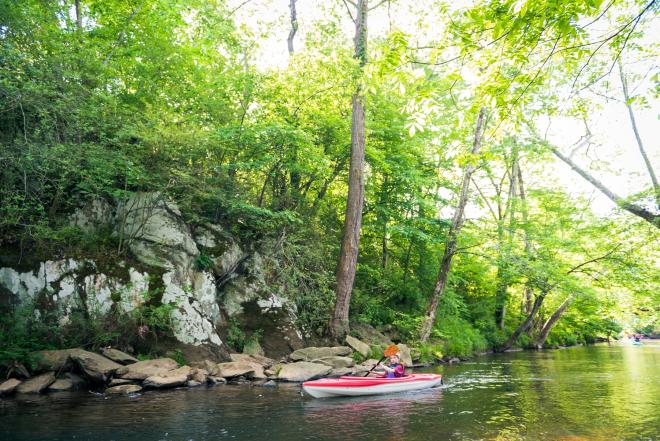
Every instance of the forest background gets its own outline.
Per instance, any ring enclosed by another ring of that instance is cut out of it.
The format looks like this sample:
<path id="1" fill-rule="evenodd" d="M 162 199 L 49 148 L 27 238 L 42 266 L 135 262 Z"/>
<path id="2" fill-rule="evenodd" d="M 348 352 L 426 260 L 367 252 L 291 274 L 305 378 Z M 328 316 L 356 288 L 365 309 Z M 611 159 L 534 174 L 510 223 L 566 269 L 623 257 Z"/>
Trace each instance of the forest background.
<path id="1" fill-rule="evenodd" d="M 275 277 L 297 306 L 301 327 L 315 335 L 341 337 L 356 322 L 384 328 L 406 341 L 424 343 L 429 352 L 464 356 L 489 349 L 587 343 L 626 332 L 658 333 L 660 304 L 660 191 L 654 169 L 660 158 L 657 121 L 659 88 L 657 1 L 488 1 L 469 3 L 430 1 L 327 1 L 115 0 L 9 1 L 0 2 L 0 246 L 36 256 L 101 255 L 111 259 L 126 253 L 112 235 L 85 236 L 67 221 L 71 212 L 95 197 L 118 201 L 142 191 L 157 191 L 177 202 L 189 224 L 220 223 L 244 243 L 276 247 L 280 266 Z"/>

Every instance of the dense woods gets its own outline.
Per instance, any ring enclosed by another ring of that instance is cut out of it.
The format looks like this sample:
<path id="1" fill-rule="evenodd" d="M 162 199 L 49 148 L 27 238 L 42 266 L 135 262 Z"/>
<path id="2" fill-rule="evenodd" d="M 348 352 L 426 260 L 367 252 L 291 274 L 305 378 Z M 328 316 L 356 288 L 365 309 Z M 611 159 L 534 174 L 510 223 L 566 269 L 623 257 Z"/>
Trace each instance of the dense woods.
<path id="1" fill-rule="evenodd" d="M 297 305 L 302 327 L 318 336 L 342 337 L 354 322 L 384 327 L 405 341 L 422 342 L 444 354 L 465 355 L 489 349 L 583 343 L 629 331 L 655 333 L 660 327 L 660 191 L 655 171 L 660 157 L 657 125 L 639 124 L 643 115 L 657 116 L 660 88 L 657 33 L 660 4 L 655 0 L 516 0 L 475 1 L 459 5 L 440 1 L 294 0 L 227 2 L 220 0 L 12 0 L 0 2 L 0 244 L 3 253 L 24 256 L 104 255 L 108 260 L 128 254 L 121 238 L 107 234 L 85 235 L 68 221 L 72 212 L 93 198 L 121 201 L 138 192 L 156 191 L 175 201 L 190 224 L 220 223 L 244 243 L 270 247 L 280 266 L 272 278 Z M 624 122 L 617 128 L 627 142 L 613 147 L 608 134 L 598 132 L 614 106 Z M 553 138 L 548 133 L 567 121 L 581 132 Z M 270 33 L 284 36 L 277 44 L 284 54 L 269 47 Z M 617 161 L 621 152 L 634 152 L 636 163 Z M 263 6 L 285 12 L 276 20 L 264 13 Z M 627 177 L 630 186 L 611 176 Z"/>

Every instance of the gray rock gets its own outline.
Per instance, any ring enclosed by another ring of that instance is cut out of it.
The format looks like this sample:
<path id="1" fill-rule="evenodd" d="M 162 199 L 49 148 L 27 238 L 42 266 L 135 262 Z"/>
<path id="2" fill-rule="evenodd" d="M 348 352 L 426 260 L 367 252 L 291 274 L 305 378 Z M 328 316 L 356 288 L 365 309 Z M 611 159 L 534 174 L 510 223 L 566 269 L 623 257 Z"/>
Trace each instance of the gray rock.
<path id="1" fill-rule="evenodd" d="M 333 368 L 331 372 L 327 375 L 330 377 L 339 377 L 348 375 L 352 375 L 356 372 L 354 368 L 346 367 L 342 367 L 340 368 Z"/>
<path id="2" fill-rule="evenodd" d="M 132 384 L 137 384 L 134 380 L 118 378 L 114 378 L 110 381 L 109 386 L 112 387 L 121 385 Z"/>
<path id="3" fill-rule="evenodd" d="M 75 349 L 70 351 L 70 356 L 73 362 L 78 365 L 84 374 L 92 381 L 102 383 L 107 383 L 112 375 L 120 368 L 123 366 L 100 355 L 80 349 Z"/>
<path id="4" fill-rule="evenodd" d="M 68 378 L 61 378 L 63 379 L 58 379 L 54 382 L 48 387 L 48 391 L 58 392 L 59 391 L 69 391 L 73 390 L 74 386 L 73 381 Z"/>
<path id="5" fill-rule="evenodd" d="M 261 368 L 261 366 L 256 364 L 242 361 L 233 362 L 219 363 L 215 366 L 215 370 L 211 373 L 221 377 L 227 378 L 231 378 L 241 376 L 252 377 L 255 373 L 255 366 Z"/>
<path id="6" fill-rule="evenodd" d="M 67 349 L 63 350 L 46 350 L 33 352 L 35 369 L 37 372 L 48 371 L 54 371 L 56 372 L 68 370 L 72 367 L 72 362 L 70 358 L 70 354 L 71 350 Z"/>
<path id="7" fill-rule="evenodd" d="M 225 378 L 211 375 L 207 377 L 207 379 L 208 383 L 213 385 L 220 384 L 227 384 L 227 380 Z"/>
<path id="8" fill-rule="evenodd" d="M 142 384 L 144 388 L 170 388 L 180 386 L 186 383 L 192 375 L 192 369 L 188 366 L 184 366 L 164 373 L 160 375 L 147 377 Z"/>
<path id="9" fill-rule="evenodd" d="M 276 364 L 276 361 L 270 358 L 264 356 L 245 354 L 232 353 L 230 355 L 231 361 L 242 361 L 259 364 L 265 368 L 267 368 Z"/>
<path id="10" fill-rule="evenodd" d="M 449 360 L 449 363 L 452 364 L 459 363 L 461 360 L 459 358 L 455 357 Z"/>
<path id="11" fill-rule="evenodd" d="M 177 206 L 163 197 L 161 193 L 137 193 L 118 208 L 118 223 L 124 228 L 123 237 L 130 237 L 129 248 L 136 258 L 145 264 L 165 269 L 182 268 L 190 268 L 199 252 L 191 234 L 190 228 L 185 223 Z"/>
<path id="12" fill-rule="evenodd" d="M 106 394 L 121 394 L 126 395 L 136 393 L 141 391 L 142 389 L 141 385 L 129 384 L 119 385 L 108 388 L 105 391 Z"/>
<path id="13" fill-rule="evenodd" d="M 410 349 L 407 345 L 403 344 L 397 344 L 399 350 L 401 363 L 405 366 L 409 367 L 412 366 L 413 362 Z"/>
<path id="14" fill-rule="evenodd" d="M 313 360 L 311 361 L 315 363 L 324 364 L 333 368 L 334 369 L 342 368 L 346 368 L 354 366 L 355 362 L 351 357 L 329 356 L 330 357 L 325 357 Z"/>
<path id="15" fill-rule="evenodd" d="M 16 387 L 16 392 L 24 394 L 38 394 L 43 392 L 56 380 L 55 376 L 53 372 L 48 372 L 38 376 L 25 381 Z"/>
<path id="16" fill-rule="evenodd" d="M 303 361 L 293 363 L 274 366 L 273 369 L 276 375 L 277 379 L 284 381 L 297 382 L 301 382 L 325 376 L 331 372 L 332 368 L 326 365 Z"/>
<path id="17" fill-rule="evenodd" d="M 276 387 L 277 385 L 277 383 L 273 380 L 269 380 L 264 383 L 260 385 L 263 387 Z"/>
<path id="18" fill-rule="evenodd" d="M 309 361 L 326 357 L 337 356 L 347 356 L 351 355 L 352 351 L 351 347 L 341 346 L 335 347 L 309 347 L 297 350 L 290 354 L 289 358 L 294 361 Z"/>
<path id="19" fill-rule="evenodd" d="M 116 372 L 117 376 L 124 379 L 143 380 L 151 376 L 161 376 L 179 367 L 177 361 L 167 358 L 141 361 L 130 365 L 120 367 Z"/>
<path id="20" fill-rule="evenodd" d="M 203 383 L 198 381 L 192 380 L 190 380 L 186 382 L 186 386 L 189 387 L 197 387 L 202 385 Z"/>
<path id="21" fill-rule="evenodd" d="M 21 381 L 16 379 L 12 378 L 0 384 L 0 396 L 4 396 L 12 394 L 15 390 L 21 383 Z"/>
<path id="22" fill-rule="evenodd" d="M 132 364 L 138 362 L 139 360 L 132 356 L 126 353 L 113 348 L 105 348 L 102 352 L 103 356 L 117 363 L 124 365 Z"/>
<path id="23" fill-rule="evenodd" d="M 197 368 L 192 370 L 190 377 L 190 381 L 193 381 L 198 382 L 201 384 L 206 383 L 208 380 L 209 373 L 206 369 Z"/>
<path id="24" fill-rule="evenodd" d="M 392 340 L 380 332 L 370 325 L 366 324 L 358 323 L 351 325 L 351 331 L 362 341 L 372 345 L 388 345 L 392 344 Z"/>
<path id="25" fill-rule="evenodd" d="M 358 339 L 347 334 L 346 339 L 346 343 L 352 348 L 363 356 L 363 357 L 367 357 L 370 351 L 370 346 L 366 343 L 365 343 Z"/>

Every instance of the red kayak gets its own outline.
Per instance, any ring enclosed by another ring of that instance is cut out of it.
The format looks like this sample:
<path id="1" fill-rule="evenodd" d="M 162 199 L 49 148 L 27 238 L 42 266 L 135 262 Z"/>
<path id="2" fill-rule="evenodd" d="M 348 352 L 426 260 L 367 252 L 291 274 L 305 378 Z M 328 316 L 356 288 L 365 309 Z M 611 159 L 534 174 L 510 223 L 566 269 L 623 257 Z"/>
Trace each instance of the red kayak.
<path id="1" fill-rule="evenodd" d="M 436 374 L 412 374 L 403 377 L 395 378 L 363 377 L 356 377 L 346 376 L 338 378 L 332 378 L 309 381 L 302 383 L 303 390 L 311 396 L 316 398 L 346 396 L 358 396 L 403 392 L 430 388 L 441 384 L 443 376 Z"/>

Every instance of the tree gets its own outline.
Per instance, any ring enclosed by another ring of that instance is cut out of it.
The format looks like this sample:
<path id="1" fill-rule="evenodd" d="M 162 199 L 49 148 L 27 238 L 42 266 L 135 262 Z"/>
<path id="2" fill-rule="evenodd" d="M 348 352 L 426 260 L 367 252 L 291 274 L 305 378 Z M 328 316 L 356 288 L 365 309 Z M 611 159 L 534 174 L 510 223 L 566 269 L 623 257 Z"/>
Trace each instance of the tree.
<path id="1" fill-rule="evenodd" d="M 430 336 L 432 328 L 435 322 L 438 306 L 445 290 L 451 267 L 451 263 L 455 253 L 458 239 L 464 220 L 464 212 L 467 202 L 471 177 L 476 167 L 471 161 L 465 167 L 463 174 L 462 184 L 457 203 L 456 208 L 448 234 L 443 255 L 441 261 L 435 286 L 431 295 L 430 301 L 422 322 L 419 338 L 421 342 L 426 342 Z M 481 149 L 485 127 L 486 112 L 486 108 L 481 108 L 478 115 L 475 130 L 474 139 L 471 151 L 471 155 L 477 155 Z"/>
<path id="2" fill-rule="evenodd" d="M 335 306 L 330 325 L 330 332 L 332 336 L 338 339 L 344 336 L 349 330 L 349 308 L 357 264 L 364 197 L 364 170 L 366 133 L 365 128 L 366 98 L 362 84 L 359 84 L 352 98 L 351 152 L 349 170 L 348 196 L 340 251 L 336 275 L 336 290 Z M 353 19 L 355 27 L 354 48 L 354 57 L 358 61 L 361 73 L 367 62 L 367 26 L 368 0 L 357 0 L 356 15 Z"/>

